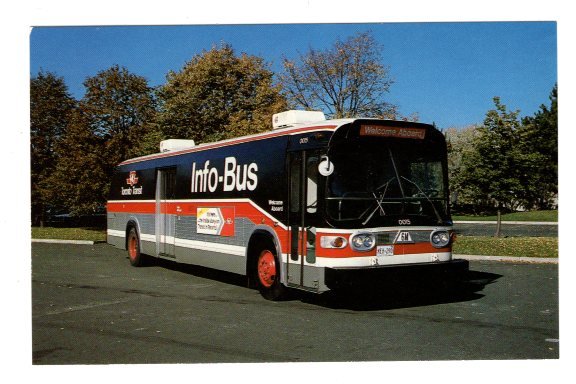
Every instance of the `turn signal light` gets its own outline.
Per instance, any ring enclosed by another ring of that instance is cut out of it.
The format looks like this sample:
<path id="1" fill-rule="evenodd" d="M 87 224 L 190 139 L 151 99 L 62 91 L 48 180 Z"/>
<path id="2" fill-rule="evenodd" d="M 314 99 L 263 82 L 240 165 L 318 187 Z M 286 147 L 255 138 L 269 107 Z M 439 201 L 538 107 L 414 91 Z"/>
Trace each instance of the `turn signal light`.
<path id="1" fill-rule="evenodd" d="M 321 239 L 320 244 L 322 248 L 329 248 L 338 249 L 345 248 L 347 245 L 347 241 L 344 237 L 338 236 L 322 236 Z"/>

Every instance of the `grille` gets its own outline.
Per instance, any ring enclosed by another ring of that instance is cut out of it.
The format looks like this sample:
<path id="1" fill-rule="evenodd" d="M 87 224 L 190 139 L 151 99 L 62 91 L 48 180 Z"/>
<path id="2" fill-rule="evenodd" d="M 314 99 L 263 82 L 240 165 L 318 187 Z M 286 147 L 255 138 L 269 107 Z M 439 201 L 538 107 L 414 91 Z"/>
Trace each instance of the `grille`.
<path id="1" fill-rule="evenodd" d="M 377 245 L 382 245 L 391 244 L 394 238 L 395 234 L 394 233 L 394 237 L 391 233 L 378 233 L 376 236 L 376 241 Z"/>
<path id="2" fill-rule="evenodd" d="M 431 230 L 423 231 L 418 231 L 402 230 L 404 231 L 399 231 L 380 233 L 376 234 L 376 239 L 377 245 L 393 244 L 394 240 L 398 234 L 398 232 L 409 232 L 412 240 L 415 243 L 430 242 L 430 236 Z"/>

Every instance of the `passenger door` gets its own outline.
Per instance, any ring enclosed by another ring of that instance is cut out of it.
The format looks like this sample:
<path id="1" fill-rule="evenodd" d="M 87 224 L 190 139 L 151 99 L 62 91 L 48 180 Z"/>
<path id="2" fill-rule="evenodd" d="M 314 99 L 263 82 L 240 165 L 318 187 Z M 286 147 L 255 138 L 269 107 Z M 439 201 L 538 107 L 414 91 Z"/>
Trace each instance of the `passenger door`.
<path id="1" fill-rule="evenodd" d="M 288 159 L 289 165 L 289 233 L 290 252 L 287 267 L 288 285 L 303 288 L 316 288 L 316 284 L 306 271 L 306 266 L 315 263 L 315 228 L 310 225 L 312 217 L 318 213 L 318 164 L 319 154 L 313 150 L 291 152 Z"/>
<path id="2" fill-rule="evenodd" d="M 156 229 L 156 252 L 158 256 L 175 258 L 175 232 L 176 214 L 174 201 L 176 184 L 176 168 L 157 169 L 156 200 L 155 229 Z"/>

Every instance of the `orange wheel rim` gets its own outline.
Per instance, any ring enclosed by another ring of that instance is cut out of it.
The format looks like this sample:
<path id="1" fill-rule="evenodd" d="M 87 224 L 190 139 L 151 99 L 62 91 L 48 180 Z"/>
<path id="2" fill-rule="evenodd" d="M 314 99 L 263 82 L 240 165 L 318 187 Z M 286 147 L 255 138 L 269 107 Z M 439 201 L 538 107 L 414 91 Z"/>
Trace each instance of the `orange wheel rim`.
<path id="1" fill-rule="evenodd" d="M 137 256 L 137 240 L 135 236 L 131 236 L 129 240 L 129 256 L 131 260 L 135 260 Z"/>
<path id="2" fill-rule="evenodd" d="M 276 264 L 274 255 L 268 250 L 264 250 L 260 255 L 258 261 L 258 273 L 259 279 L 261 283 L 264 287 L 269 288 L 273 285 L 276 279 Z"/>

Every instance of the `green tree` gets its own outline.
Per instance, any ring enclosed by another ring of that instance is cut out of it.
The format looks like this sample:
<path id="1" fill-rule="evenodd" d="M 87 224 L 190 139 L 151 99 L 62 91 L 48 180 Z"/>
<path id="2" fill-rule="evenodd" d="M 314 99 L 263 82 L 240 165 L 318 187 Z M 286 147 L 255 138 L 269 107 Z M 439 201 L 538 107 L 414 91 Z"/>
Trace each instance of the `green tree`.
<path id="1" fill-rule="evenodd" d="M 84 84 L 86 88 L 86 94 L 80 103 L 80 107 L 86 117 L 90 132 L 103 140 L 104 144 L 102 155 L 107 159 L 106 166 L 110 171 L 118 163 L 128 158 L 142 154 L 141 142 L 143 137 L 154 128 L 153 124 L 156 114 L 156 102 L 153 91 L 144 77 L 130 73 L 126 68 L 116 65 L 107 70 L 99 72 L 96 76 L 87 78 Z"/>
<path id="2" fill-rule="evenodd" d="M 84 84 L 86 92 L 65 131 L 59 146 L 59 159 L 50 179 L 52 198 L 69 208 L 74 215 L 91 212 L 103 205 L 107 198 L 110 178 L 116 164 L 128 158 L 136 156 L 142 153 L 141 139 L 151 130 L 149 122 L 154 120 L 155 112 L 155 103 L 152 90 L 148 85 L 146 79 L 116 65 L 85 80 Z"/>
<path id="3" fill-rule="evenodd" d="M 462 128 L 449 128 L 445 131 L 445 135 L 447 143 L 448 153 L 448 168 L 451 196 L 452 203 L 459 207 L 466 205 L 474 206 L 475 201 L 472 194 L 469 190 L 469 186 L 461 181 L 461 173 L 463 169 L 462 164 L 465 157 L 470 156 L 475 149 L 474 144 L 479 134 L 477 126 L 474 125 Z"/>
<path id="4" fill-rule="evenodd" d="M 294 107 L 310 110 L 322 110 L 333 118 L 359 117 L 357 116 L 372 117 L 396 118 L 398 107 L 385 101 L 384 95 L 388 93 L 393 81 L 390 76 L 390 69 L 381 63 L 382 49 L 370 32 L 363 32 L 342 41 L 338 39 L 331 48 L 324 50 L 315 50 L 311 48 L 306 54 L 300 56 L 298 62 L 284 58 L 284 71 L 280 76 L 281 83 L 290 103 Z"/>
<path id="5" fill-rule="evenodd" d="M 549 209 L 553 206 L 558 192 L 558 94 L 557 85 L 555 85 L 549 97 L 551 103 L 549 108 L 542 104 L 540 110 L 532 117 L 526 117 L 522 119 L 522 127 L 520 131 L 521 139 L 520 143 L 523 157 L 524 171 L 521 175 L 521 183 L 524 187 L 521 197 L 526 208 Z"/>
<path id="6" fill-rule="evenodd" d="M 63 78 L 49 72 L 45 73 L 41 71 L 30 80 L 30 138 L 31 160 L 31 202 L 32 223 L 36 225 L 43 225 L 45 212 L 50 201 L 48 197 L 49 193 L 46 181 L 54 169 L 57 157 L 56 148 L 69 121 L 76 102 L 70 95 Z"/>
<path id="7" fill-rule="evenodd" d="M 520 137 L 519 132 L 520 122 L 518 117 L 519 111 L 508 111 L 505 105 L 501 103 L 499 97 L 494 97 L 495 109 L 488 111 L 482 126 L 478 127 L 478 135 L 473 142 L 474 150 L 467 153 L 462 157 L 462 164 L 457 180 L 458 185 L 466 185 L 471 198 L 478 202 L 488 202 L 495 206 L 499 215 L 504 208 L 513 209 L 517 204 L 522 187 L 519 176 L 522 172 L 521 153 L 518 145 Z M 496 233 L 499 235 L 500 224 Z"/>
<path id="8" fill-rule="evenodd" d="M 85 214 L 93 212 L 104 203 L 106 199 L 110 174 L 106 174 L 105 165 L 106 160 L 102 154 L 105 143 L 103 139 L 94 134 L 90 129 L 89 117 L 79 107 L 74 113 L 63 137 L 58 146 L 59 157 L 55 169 L 47 181 L 49 197 L 60 206 L 66 207 L 73 215 Z"/>
<path id="9" fill-rule="evenodd" d="M 286 102 L 280 94 L 280 88 L 273 84 L 273 74 L 261 58 L 244 54 L 237 56 L 230 44 L 224 44 L 194 57 L 178 72 L 169 72 L 166 84 L 159 89 L 160 110 L 157 121 L 165 138 L 177 138 L 192 139 L 198 142 L 214 141 L 269 130 L 273 114 L 286 109 Z"/>

